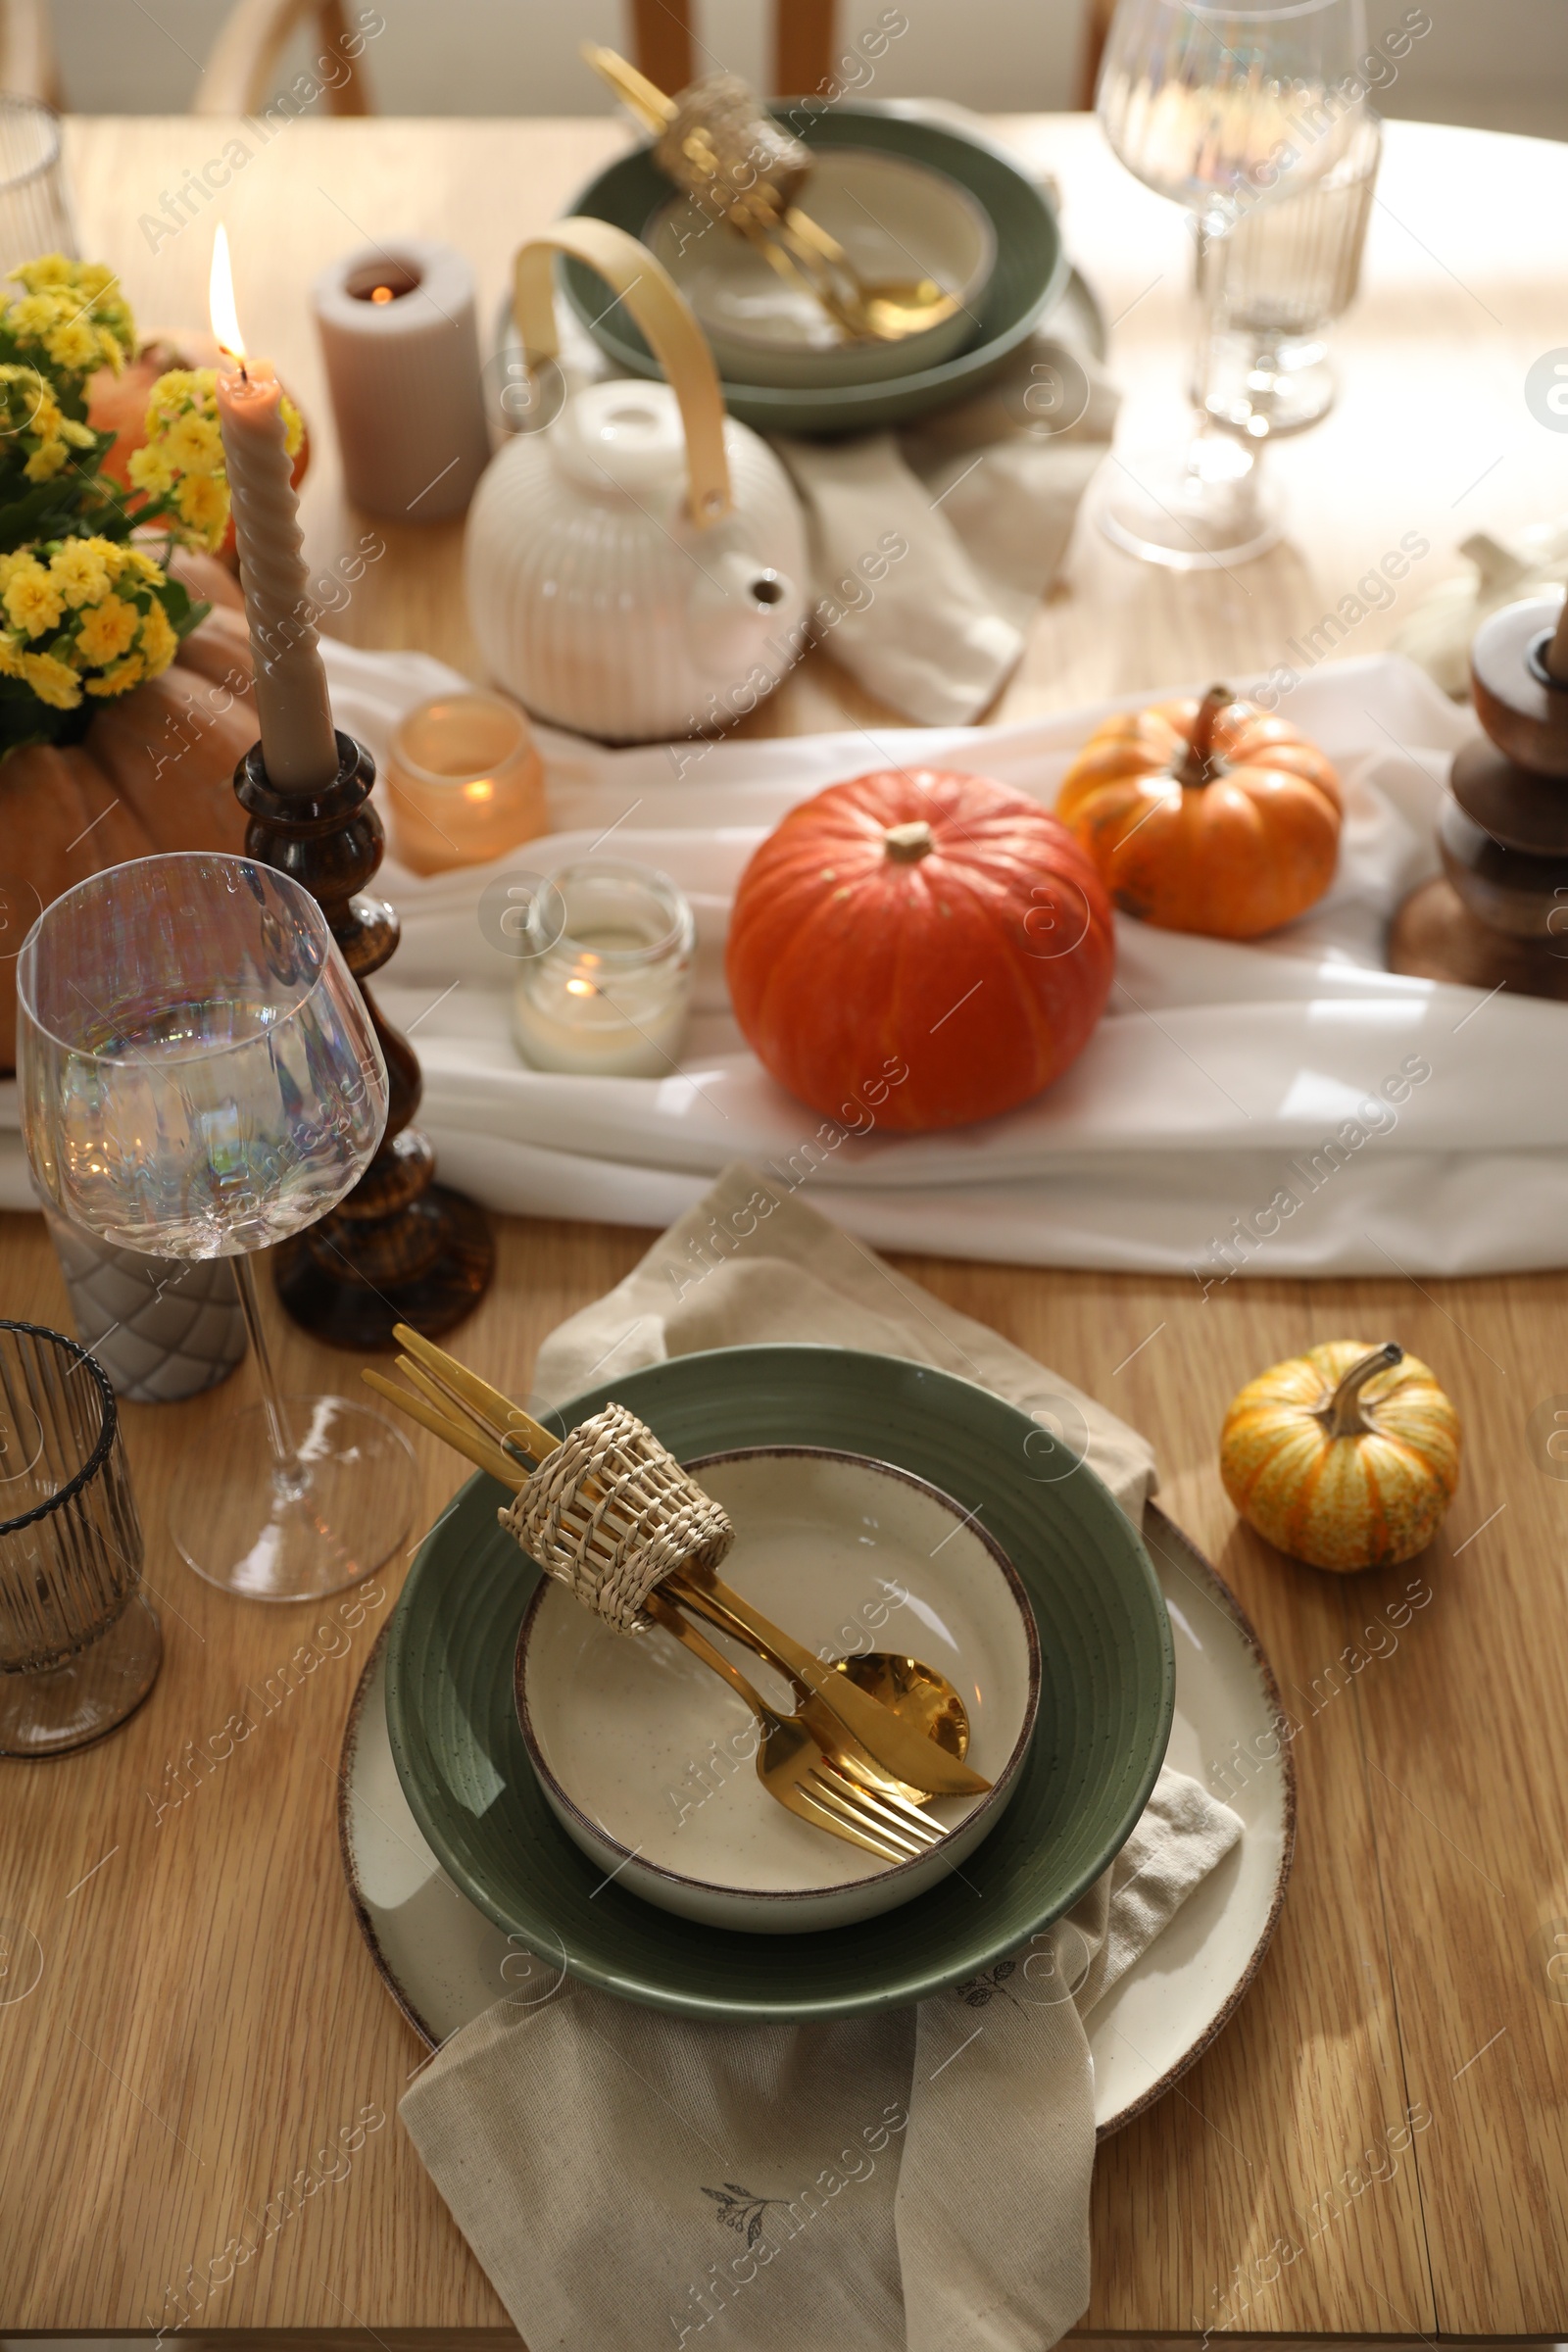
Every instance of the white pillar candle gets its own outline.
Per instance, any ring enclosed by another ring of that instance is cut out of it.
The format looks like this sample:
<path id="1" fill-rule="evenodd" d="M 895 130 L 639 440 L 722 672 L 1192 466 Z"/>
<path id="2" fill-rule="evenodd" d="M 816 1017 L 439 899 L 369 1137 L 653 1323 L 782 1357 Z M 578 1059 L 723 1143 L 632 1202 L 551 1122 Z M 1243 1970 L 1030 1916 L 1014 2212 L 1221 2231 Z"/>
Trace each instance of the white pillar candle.
<path id="1" fill-rule="evenodd" d="M 466 260 L 450 247 L 410 237 L 353 254 L 332 265 L 314 283 L 312 298 L 329 384 L 347 492 L 354 504 L 381 515 L 419 523 L 463 514 L 490 455 L 482 399 L 473 273 Z"/>
<path id="2" fill-rule="evenodd" d="M 255 670 L 255 700 L 264 759 L 271 785 L 284 789 L 321 788 L 336 776 L 338 760 L 328 689 L 311 613 L 312 608 L 281 408 L 281 388 L 270 362 L 246 358 L 235 312 L 226 239 L 220 226 L 215 244 L 212 286 L 213 323 L 221 348 L 217 401 Z"/>

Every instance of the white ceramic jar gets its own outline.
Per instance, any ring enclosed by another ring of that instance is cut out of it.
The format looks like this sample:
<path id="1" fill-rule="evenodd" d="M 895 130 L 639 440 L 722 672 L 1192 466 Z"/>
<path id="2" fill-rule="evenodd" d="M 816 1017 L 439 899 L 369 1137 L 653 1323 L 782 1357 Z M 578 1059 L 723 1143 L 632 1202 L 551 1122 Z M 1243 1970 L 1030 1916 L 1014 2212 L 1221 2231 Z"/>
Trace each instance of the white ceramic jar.
<path id="1" fill-rule="evenodd" d="M 516 312 L 530 367 L 555 356 L 550 252 L 564 249 L 592 262 L 623 295 L 666 369 L 668 384 L 619 379 L 570 394 L 550 427 L 514 437 L 490 464 L 469 509 L 466 580 L 472 627 L 492 676 L 545 721 L 614 742 L 680 738 L 733 723 L 770 693 L 802 650 L 808 554 L 802 510 L 782 466 L 757 433 L 724 416 L 716 372 L 695 318 L 657 261 L 635 240 L 600 221 L 566 221 L 518 253 Z"/>

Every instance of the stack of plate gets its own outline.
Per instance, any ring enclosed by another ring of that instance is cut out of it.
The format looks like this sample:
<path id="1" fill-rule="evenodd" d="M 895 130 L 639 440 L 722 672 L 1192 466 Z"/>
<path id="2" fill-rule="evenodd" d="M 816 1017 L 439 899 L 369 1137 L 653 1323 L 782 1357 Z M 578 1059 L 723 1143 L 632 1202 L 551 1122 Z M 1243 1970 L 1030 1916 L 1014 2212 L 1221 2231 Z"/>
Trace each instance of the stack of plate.
<path id="1" fill-rule="evenodd" d="M 612 222 L 652 246 L 691 300 L 714 349 L 729 413 L 760 431 L 820 435 L 876 430 L 909 419 L 972 391 L 997 370 L 1064 295 L 1072 277 L 1051 200 L 1004 151 L 954 126 L 866 105 L 812 106 L 779 101 L 778 111 L 821 160 L 802 194 L 806 209 L 843 242 L 864 276 L 877 279 L 932 277 L 958 300 L 954 317 L 904 343 L 844 341 L 804 293 L 792 288 L 728 227 L 706 228 L 689 200 L 673 194 L 648 145 L 634 150 L 594 177 L 570 211 Z M 581 263 L 565 261 L 560 278 L 576 316 L 619 372 L 653 378 L 661 372 L 647 344 L 620 305 L 606 309 L 603 282 Z M 503 360 L 515 343 L 509 310 L 500 325 Z"/>
<path id="2" fill-rule="evenodd" d="M 1294 1787 L 1277 1688 L 1247 1622 L 1219 1578 L 1157 1511 L 1146 1523 L 1157 1563 L 1093 1473 L 1071 1465 L 1029 1416 L 965 1381 L 899 1359 L 807 1347 L 761 1347 L 676 1358 L 613 1382 L 612 1391 L 683 1459 L 771 1446 L 852 1449 L 907 1472 L 909 1500 L 844 1524 L 846 1470 L 818 1460 L 786 1477 L 755 1454 L 728 1481 L 742 1528 L 727 1569 L 783 1613 L 793 1596 L 803 1636 L 839 1651 L 855 1647 L 858 1608 L 874 1646 L 914 1648 L 960 1687 L 974 1721 L 974 1753 L 1006 1784 L 990 1832 L 955 1872 L 885 1913 L 801 1936 L 733 1931 L 655 1906 L 565 1834 L 528 1755 L 514 1698 L 514 1656 L 541 1577 L 495 1522 L 501 1488 L 473 1478 L 420 1549 L 384 1642 L 367 1670 L 346 1738 L 340 1816 L 346 1866 L 363 1932 L 411 2023 L 432 2044 L 504 1996 L 519 2006 L 552 1998 L 569 1976 L 618 1995 L 706 2020 L 820 2020 L 913 2001 L 995 1967 L 1068 1908 L 1113 1858 L 1140 1816 L 1176 1723 L 1171 1761 L 1219 1787 L 1244 1817 L 1244 1839 L 1091 2019 L 1100 2128 L 1112 2130 L 1164 2089 L 1229 2017 L 1254 1972 L 1277 1916 L 1292 1846 Z M 614 1740 L 600 1754 L 571 1632 L 576 1604 L 552 1587 L 534 1614 L 568 1611 L 539 1654 L 583 1721 L 536 1726 L 536 1744 L 580 1810 L 615 1817 L 600 1832 L 624 1844 Z M 680 1786 L 710 1726 L 689 1713 L 713 1701 L 672 1689 L 669 1752 L 648 1760 L 646 1778 Z M 770 1807 L 754 1775 L 737 1774 L 691 1849 L 710 1876 L 733 1823 Z M 839 1515 L 814 1568 L 789 1567 L 824 1507 Z M 1039 1633 L 1008 1632 L 1012 1573 L 999 1569 L 992 1544 L 1004 1549 Z M 1007 1981 L 1023 2000 L 1059 1998 L 1059 1986 L 1025 1962 Z M 884 1578 L 909 1595 L 885 1621 L 866 1617 L 863 1598 Z M 804 1837 L 861 1876 L 853 1849 L 784 1819 Z M 1008 1729 L 1029 1707 L 1039 1701 L 1024 1754 L 1011 1757 Z M 610 1400 L 610 1386 L 564 1408 L 569 1423 Z M 985 1524 L 991 1544 L 962 1544 L 964 1520 Z M 794 1552 L 768 1547 L 786 1526 Z"/>
<path id="3" fill-rule="evenodd" d="M 1000 1961 L 1071 1905 L 1118 1851 L 1146 1804 L 1166 1747 L 1175 1690 L 1171 1636 L 1158 1586 L 1141 1540 L 1098 1480 L 1086 1473 L 1051 1480 L 1056 1460 L 1026 1414 L 967 1383 L 906 1361 L 828 1348 L 769 1346 L 689 1355 L 641 1370 L 563 1408 L 568 1427 L 612 1398 L 638 1414 L 680 1461 L 760 1446 L 808 1446 L 869 1456 L 928 1480 L 983 1524 L 1012 1564 L 1040 1628 L 1038 1722 L 996 1827 L 956 1872 L 899 1908 L 812 1935 L 808 1971 L 796 1936 L 724 1931 L 654 1907 L 572 1842 L 549 1804 L 528 1756 L 516 1711 L 514 1672 L 519 1628 L 539 1574 L 494 1521 L 499 1490 L 477 1479 L 416 1557 L 390 1632 L 387 1664 L 387 1724 L 409 1804 L 449 1875 L 493 1922 L 535 1953 L 562 1953 L 572 1974 L 603 1987 L 695 2015 L 824 2016 L 909 2002 Z M 945 1646 L 941 1627 L 960 1603 L 942 1552 L 903 1540 L 883 1562 L 911 1597 L 900 1614 L 918 1630 L 902 1645 L 947 1671 L 970 1700 L 976 1677 Z M 862 1573 L 845 1580 L 838 1611 L 804 1590 L 790 1629 L 814 1646 L 865 1600 L 874 1553 Z"/>

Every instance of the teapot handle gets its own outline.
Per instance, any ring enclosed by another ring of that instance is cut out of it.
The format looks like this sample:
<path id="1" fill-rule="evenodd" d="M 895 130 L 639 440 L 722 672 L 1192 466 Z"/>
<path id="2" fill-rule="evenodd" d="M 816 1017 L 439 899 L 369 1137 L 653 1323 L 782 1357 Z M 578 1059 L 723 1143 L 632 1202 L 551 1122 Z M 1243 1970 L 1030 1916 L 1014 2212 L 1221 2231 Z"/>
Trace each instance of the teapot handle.
<path id="1" fill-rule="evenodd" d="M 514 315 L 528 368 L 559 355 L 554 298 L 553 254 L 564 253 L 590 266 L 620 297 L 649 343 L 677 398 L 685 436 L 691 515 L 701 529 L 731 512 L 732 493 L 724 441 L 724 407 L 718 376 L 708 343 L 689 305 L 658 258 L 628 232 L 598 219 L 578 217 L 562 220 L 518 248 L 514 267 Z"/>

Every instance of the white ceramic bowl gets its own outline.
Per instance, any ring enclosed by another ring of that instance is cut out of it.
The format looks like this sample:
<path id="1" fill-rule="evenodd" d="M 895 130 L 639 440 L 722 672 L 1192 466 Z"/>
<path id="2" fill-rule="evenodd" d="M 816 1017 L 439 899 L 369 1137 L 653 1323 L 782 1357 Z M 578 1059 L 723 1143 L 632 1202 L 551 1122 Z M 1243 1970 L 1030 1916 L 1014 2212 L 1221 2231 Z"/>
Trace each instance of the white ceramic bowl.
<path id="1" fill-rule="evenodd" d="M 690 199 L 677 194 L 653 217 L 644 237 L 693 306 L 726 383 L 818 388 L 876 382 L 928 368 L 953 356 L 979 332 L 979 302 L 996 261 L 996 234 L 984 207 L 953 178 L 930 167 L 867 149 L 828 148 L 821 150 L 802 196 L 803 209 L 840 242 L 864 281 L 933 279 L 960 305 L 949 318 L 896 342 L 849 340 L 810 294 L 779 274 L 762 254 L 727 225 L 708 225 Z"/>
<path id="2" fill-rule="evenodd" d="M 878 1864 L 858 1847 L 804 1823 L 769 1796 L 757 1777 L 755 1718 L 723 1682 L 661 1629 L 631 1640 L 612 1633 L 558 1583 L 543 1581 L 522 1622 L 515 1681 L 523 1739 L 545 1798 L 570 1838 L 609 1875 L 655 1905 L 712 1925 L 757 1933 L 798 1933 L 854 1923 L 913 1898 L 962 1861 L 999 1822 L 1027 1752 L 1039 1704 L 1040 1659 L 1033 1610 L 1010 1563 L 960 1503 L 899 1469 L 859 1456 L 812 1448 L 760 1447 L 688 1464 L 730 1514 L 738 1533 L 721 1574 L 759 1608 L 825 1658 L 873 1648 L 919 1656 L 960 1690 L 971 1722 L 968 1761 L 994 1785 L 984 1797 L 935 1799 L 928 1809 L 951 1833 L 933 1851 L 903 1864 Z M 766 1699 L 789 1710 L 789 1688 L 751 1652 L 705 1626 Z"/>

